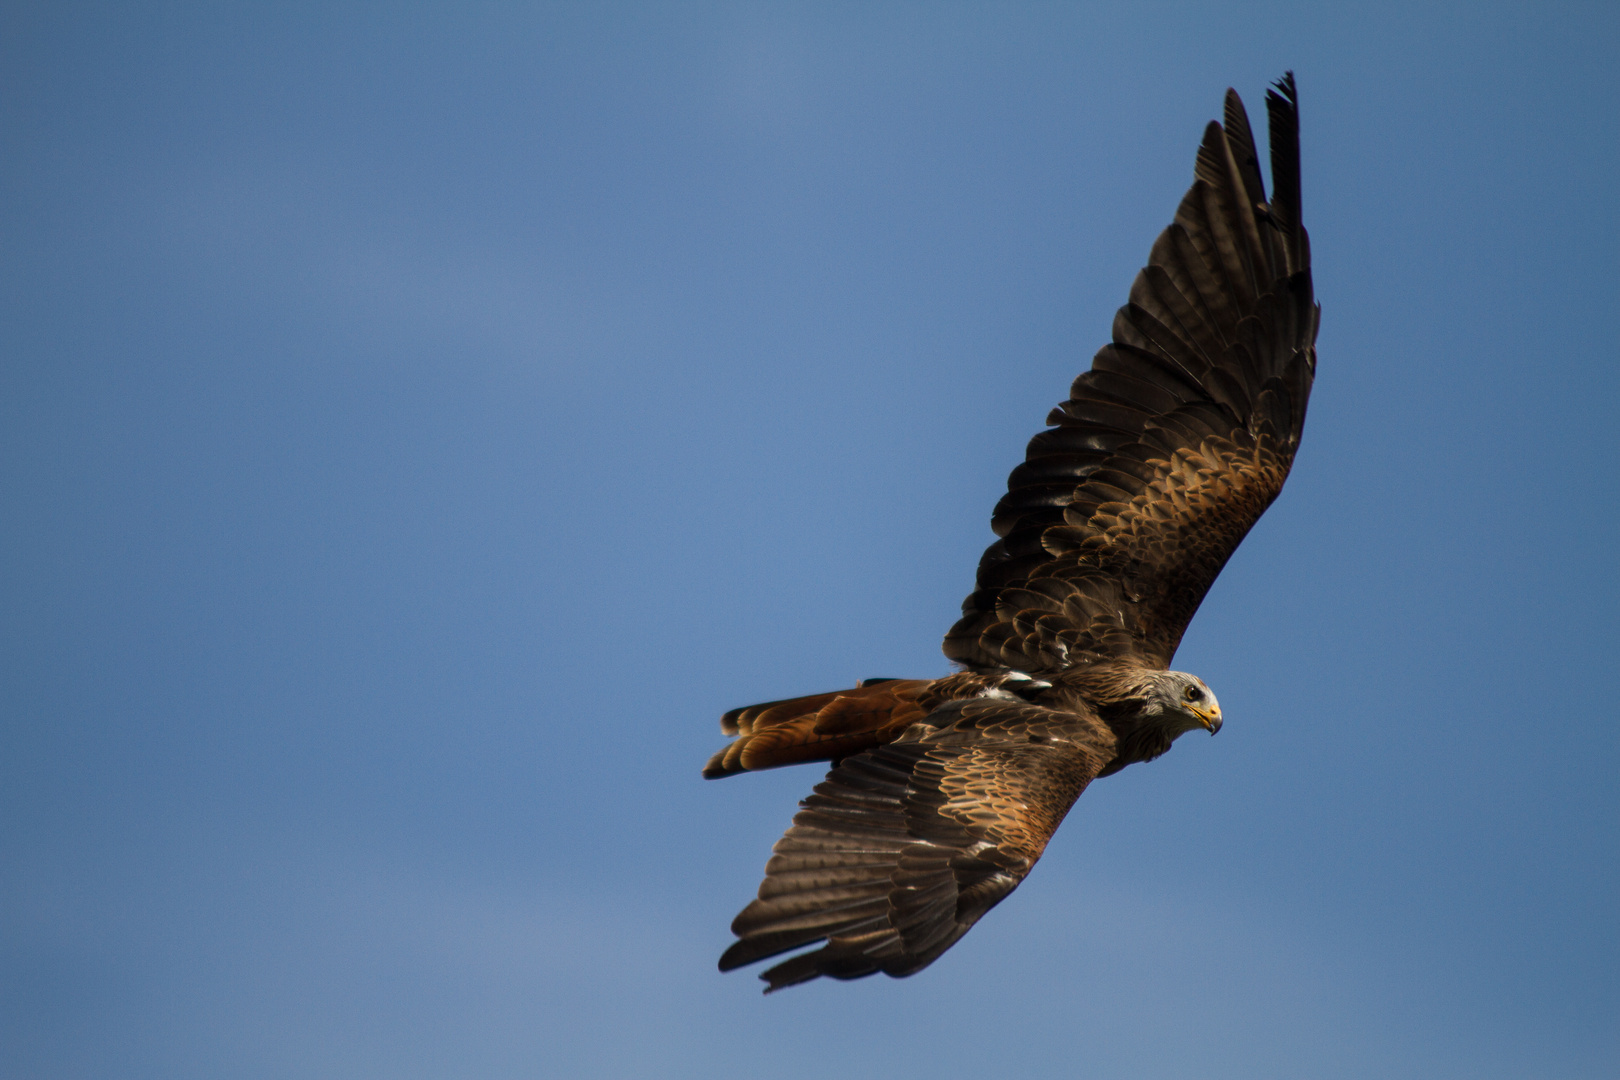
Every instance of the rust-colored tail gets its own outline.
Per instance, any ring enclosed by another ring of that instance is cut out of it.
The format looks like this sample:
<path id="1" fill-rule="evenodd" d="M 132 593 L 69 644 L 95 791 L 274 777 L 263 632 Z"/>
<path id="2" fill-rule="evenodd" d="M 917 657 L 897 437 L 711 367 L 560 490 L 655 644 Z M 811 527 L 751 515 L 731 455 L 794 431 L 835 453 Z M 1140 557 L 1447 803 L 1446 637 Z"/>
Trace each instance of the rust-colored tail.
<path id="1" fill-rule="evenodd" d="M 840 759 L 891 742 L 944 701 L 974 696 L 1007 681 L 1008 676 L 962 672 L 939 679 L 868 679 L 851 689 L 764 703 L 730 711 L 721 718 L 722 732 L 739 737 L 710 758 L 702 772 L 707 779 L 804 762 Z"/>
<path id="2" fill-rule="evenodd" d="M 759 704 L 730 711 L 721 719 L 723 733 L 740 736 L 710 759 L 702 773 L 707 779 L 802 762 L 840 758 L 892 741 L 912 723 L 925 717 L 935 703 L 920 701 L 934 680 L 867 680 L 852 689 Z"/>

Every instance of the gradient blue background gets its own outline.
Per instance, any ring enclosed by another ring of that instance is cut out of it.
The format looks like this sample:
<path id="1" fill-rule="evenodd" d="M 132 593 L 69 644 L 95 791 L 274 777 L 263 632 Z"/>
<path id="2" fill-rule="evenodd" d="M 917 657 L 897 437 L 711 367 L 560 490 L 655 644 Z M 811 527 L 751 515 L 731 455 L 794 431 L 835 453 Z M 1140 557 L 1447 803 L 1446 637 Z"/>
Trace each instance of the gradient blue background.
<path id="1" fill-rule="evenodd" d="M 12 1078 L 609 1077 L 1613 1078 L 1620 1069 L 1620 666 L 1616 662 L 1620 253 L 1620 8 L 1593 4 L 691 6 L 112 5 L 6 5 L 0 57 L 4 715 L 0 762 L 0 1072 Z M 729 926 L 815 769 L 702 782 L 724 708 L 880 676 L 944 674 L 938 643 L 968 588 L 1006 472 L 1094 350 L 1190 178 L 1194 147 L 1230 83 L 1259 111 L 1265 84 L 1295 68 L 1303 94 L 1305 201 L 1324 316 L 1312 419 L 1290 486 L 1221 576 L 1177 658 L 1220 693 L 1227 727 L 1088 790 L 1030 881 L 937 965 L 909 981 L 824 982 L 763 999 L 751 974 L 716 974 Z"/>

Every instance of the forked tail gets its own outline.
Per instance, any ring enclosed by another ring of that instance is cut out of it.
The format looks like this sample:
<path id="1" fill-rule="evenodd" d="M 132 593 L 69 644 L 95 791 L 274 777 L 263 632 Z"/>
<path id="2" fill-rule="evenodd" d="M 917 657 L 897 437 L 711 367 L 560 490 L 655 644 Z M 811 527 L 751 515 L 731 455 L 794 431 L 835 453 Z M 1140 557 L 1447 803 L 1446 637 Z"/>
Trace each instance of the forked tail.
<path id="1" fill-rule="evenodd" d="M 913 723 L 928 715 L 938 696 L 927 692 L 936 680 L 867 679 L 851 689 L 753 705 L 726 713 L 721 719 L 722 732 L 739 737 L 711 757 L 702 774 L 709 779 L 803 762 L 835 760 L 890 742 Z"/>

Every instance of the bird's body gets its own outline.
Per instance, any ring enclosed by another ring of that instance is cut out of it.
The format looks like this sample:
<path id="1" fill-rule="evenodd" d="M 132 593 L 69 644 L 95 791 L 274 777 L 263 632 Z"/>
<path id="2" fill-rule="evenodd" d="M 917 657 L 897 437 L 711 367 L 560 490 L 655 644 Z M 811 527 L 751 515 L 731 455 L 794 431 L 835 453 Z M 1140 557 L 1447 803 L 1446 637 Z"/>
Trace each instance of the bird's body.
<path id="1" fill-rule="evenodd" d="M 739 939 L 720 959 L 723 971 L 821 940 L 824 946 L 776 965 L 762 976 L 773 990 L 820 976 L 909 975 L 932 962 L 1021 881 L 1088 782 L 1158 756 L 1189 729 L 1219 730 L 1221 714 L 1212 691 L 1194 676 L 1167 670 L 1183 632 L 1231 552 L 1281 490 L 1297 448 L 1314 371 L 1317 317 L 1300 209 L 1296 98 L 1291 74 L 1268 96 L 1274 192 L 1267 201 L 1243 103 L 1228 90 L 1224 125 L 1210 123 L 1198 155 L 1195 182 L 1139 275 L 1106 345 L 1029 447 L 991 521 L 997 534 L 944 651 L 965 670 L 934 680 L 871 679 L 853 689 L 757 705 L 725 714 L 721 728 L 737 738 L 704 767 L 708 778 L 808 761 L 835 763 L 776 847 L 757 897 L 732 924 Z"/>

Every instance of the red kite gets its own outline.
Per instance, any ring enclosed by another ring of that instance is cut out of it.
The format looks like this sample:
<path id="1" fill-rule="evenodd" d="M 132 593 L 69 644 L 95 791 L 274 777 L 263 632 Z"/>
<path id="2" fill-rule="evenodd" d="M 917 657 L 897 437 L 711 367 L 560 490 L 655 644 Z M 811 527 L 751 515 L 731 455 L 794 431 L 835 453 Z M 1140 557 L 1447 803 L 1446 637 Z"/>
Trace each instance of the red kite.
<path id="1" fill-rule="evenodd" d="M 834 763 L 775 848 L 757 898 L 738 915 L 720 969 L 729 970 L 806 945 L 825 942 L 764 972 L 768 992 L 819 977 L 907 976 L 931 964 L 1024 879 L 1075 800 L 1092 780 L 1165 753 L 1178 736 L 1195 729 L 1218 732 L 1223 719 L 1214 693 L 1196 676 L 1167 670 L 1186 627 L 1229 556 L 1283 487 L 1300 439 L 1314 373 L 1319 308 L 1314 302 L 1307 235 L 1301 221 L 1297 97 L 1291 72 L 1267 94 L 1273 193 L 1268 202 L 1248 118 L 1236 92 L 1227 91 L 1223 124 L 1210 122 L 1196 158 L 1195 179 L 1114 320 L 1112 336 L 1030 444 L 991 520 L 998 539 L 984 554 L 962 617 L 945 637 L 944 652 L 965 670 L 935 680 L 869 680 L 853 689 L 757 705 L 726 713 L 721 728 L 737 738 L 707 763 L 707 778 L 807 761 Z"/>

